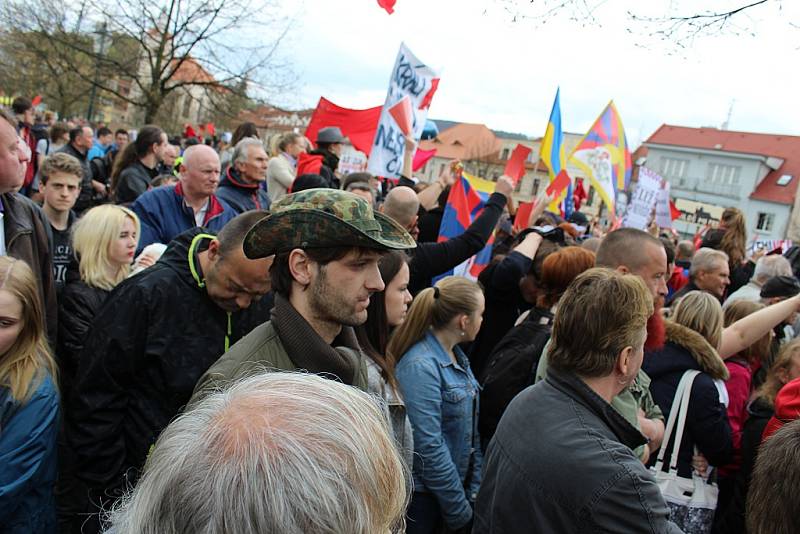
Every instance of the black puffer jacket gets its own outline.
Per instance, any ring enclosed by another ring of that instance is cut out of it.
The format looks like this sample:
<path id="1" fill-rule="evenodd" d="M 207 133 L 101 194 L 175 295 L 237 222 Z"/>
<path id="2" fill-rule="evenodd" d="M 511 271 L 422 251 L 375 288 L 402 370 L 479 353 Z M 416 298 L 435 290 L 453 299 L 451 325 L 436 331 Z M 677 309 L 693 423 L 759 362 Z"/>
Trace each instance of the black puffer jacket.
<path id="1" fill-rule="evenodd" d="M 215 304 L 191 272 L 190 264 L 197 270 L 198 279 L 203 279 L 196 253 L 190 256 L 191 243 L 197 237 L 199 250 L 208 246 L 209 239 L 198 235 L 203 229 L 195 228 L 178 236 L 155 265 L 117 285 L 97 312 L 94 326 L 85 340 L 68 412 L 67 436 L 78 457 L 79 474 L 93 491 L 110 492 L 135 480 L 151 446 L 163 429 L 188 401 L 200 376 L 226 351 L 226 345 L 231 346 L 258 325 L 268 319 L 272 299 L 265 297 L 243 311 L 229 314 Z"/>
<path id="2" fill-rule="evenodd" d="M 654 399 L 667 419 L 681 378 L 686 370 L 700 370 L 701 374 L 696 377 L 692 386 L 687 418 L 677 464 L 679 476 L 690 477 L 693 452 L 695 445 L 713 467 L 724 465 L 731 460 L 733 450 L 731 429 L 728 421 L 726 408 L 720 401 L 719 391 L 713 379 L 726 380 L 729 376 L 727 368 L 715 350 L 699 333 L 667 320 L 666 325 L 667 342 L 662 350 L 645 354 L 642 368 L 651 379 L 650 390 Z M 668 467 L 673 444 L 665 442 L 662 446 L 667 446 L 664 462 L 665 471 Z M 654 464 L 657 455 L 653 454 L 650 461 Z"/>
<path id="3" fill-rule="evenodd" d="M 97 311 L 106 300 L 110 290 L 90 286 L 78 279 L 68 283 L 62 291 L 59 306 L 58 339 L 56 354 L 59 365 L 59 376 L 62 398 L 68 399 L 71 391 L 85 339 L 93 323 Z"/>
<path id="4" fill-rule="evenodd" d="M 124 205 L 128 205 L 134 202 L 138 197 L 149 189 L 152 179 L 156 177 L 158 172 L 155 168 L 151 169 L 147 167 L 140 161 L 135 161 L 134 163 L 122 170 L 114 187 L 114 196 L 116 202 Z"/>
<path id="5" fill-rule="evenodd" d="M 489 443 L 506 408 L 516 395 L 534 382 L 536 370 L 544 348 L 550 338 L 553 318 L 553 314 L 548 310 L 540 308 L 533 308 L 526 319 L 520 324 L 512 328 L 497 345 L 490 356 L 479 380 L 482 386 L 480 400 L 479 433 L 485 445 Z"/>

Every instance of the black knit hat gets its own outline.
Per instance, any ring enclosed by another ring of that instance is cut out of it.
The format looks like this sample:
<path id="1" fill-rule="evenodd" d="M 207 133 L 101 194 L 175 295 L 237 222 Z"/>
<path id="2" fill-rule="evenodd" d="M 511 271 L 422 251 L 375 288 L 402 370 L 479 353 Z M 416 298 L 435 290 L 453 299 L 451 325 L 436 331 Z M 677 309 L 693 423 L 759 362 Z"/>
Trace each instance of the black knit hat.
<path id="1" fill-rule="evenodd" d="M 761 298 L 787 298 L 792 297 L 800 293 L 800 283 L 794 276 L 776 276 L 767 280 L 762 287 L 760 294 Z"/>

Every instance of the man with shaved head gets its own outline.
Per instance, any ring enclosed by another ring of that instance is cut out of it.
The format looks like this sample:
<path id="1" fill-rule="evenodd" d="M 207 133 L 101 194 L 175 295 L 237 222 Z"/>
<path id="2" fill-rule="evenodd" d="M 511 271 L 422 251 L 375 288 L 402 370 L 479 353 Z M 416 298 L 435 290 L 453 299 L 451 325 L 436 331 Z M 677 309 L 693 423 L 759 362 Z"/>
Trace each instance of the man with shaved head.
<path id="1" fill-rule="evenodd" d="M 155 188 L 143 194 L 132 204 L 131 209 L 139 216 L 141 224 L 141 234 L 137 253 L 150 243 L 167 243 L 181 233 L 194 227 L 203 227 L 211 231 L 217 231 L 237 215 L 234 210 L 215 195 L 220 178 L 220 161 L 218 155 L 211 147 L 204 145 L 195 145 L 186 149 L 180 168 L 179 181 L 178 185 Z"/>
<path id="2" fill-rule="evenodd" d="M 494 192 L 486 203 L 482 212 L 460 236 L 441 243 L 420 243 L 411 252 L 409 291 L 414 294 L 431 285 L 432 278 L 448 272 L 482 250 L 494 229 L 513 190 L 513 183 L 510 178 L 503 176 L 497 180 Z M 383 213 L 396 221 L 416 238 L 419 233 L 417 226 L 419 203 L 417 194 L 410 187 L 400 186 L 389 192 L 382 206 Z"/>

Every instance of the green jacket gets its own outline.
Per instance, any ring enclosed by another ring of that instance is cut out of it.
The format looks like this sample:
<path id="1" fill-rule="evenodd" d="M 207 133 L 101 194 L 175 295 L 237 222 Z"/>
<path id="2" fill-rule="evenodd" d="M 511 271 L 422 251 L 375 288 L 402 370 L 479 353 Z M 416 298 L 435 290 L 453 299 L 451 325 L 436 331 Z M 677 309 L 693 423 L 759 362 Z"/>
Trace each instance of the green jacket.
<path id="1" fill-rule="evenodd" d="M 198 382 L 189 405 L 193 405 L 211 392 L 218 390 L 237 380 L 265 370 L 284 371 L 297 371 L 298 369 L 286 351 L 276 331 L 271 322 L 266 322 L 257 327 L 235 344 L 204 373 Z M 358 368 L 353 385 L 367 392 L 368 384 L 366 363 L 363 354 L 358 351 L 344 347 L 336 347 L 337 350 L 358 361 Z"/>

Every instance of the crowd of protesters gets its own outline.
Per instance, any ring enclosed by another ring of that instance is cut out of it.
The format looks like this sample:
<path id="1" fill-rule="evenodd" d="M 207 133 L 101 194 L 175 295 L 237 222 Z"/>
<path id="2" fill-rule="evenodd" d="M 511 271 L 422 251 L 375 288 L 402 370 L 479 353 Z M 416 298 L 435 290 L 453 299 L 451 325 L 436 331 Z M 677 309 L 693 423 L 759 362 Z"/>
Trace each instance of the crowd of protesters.
<path id="1" fill-rule="evenodd" d="M 800 474 L 800 340 L 794 338 L 800 294 L 796 265 L 779 253 L 748 252 L 744 215 L 733 207 L 696 243 L 678 240 L 669 232 L 600 228 L 579 211 L 566 220 L 544 209 L 554 199 L 540 194 L 528 221 L 515 221 L 512 180 L 501 176 L 480 214 L 460 236 L 438 243 L 438 230 L 458 168 L 449 169 L 425 188 L 409 176 L 414 141 L 406 142 L 404 174 L 396 184 L 361 172 L 343 176 L 337 170 L 344 137 L 336 126 L 321 129 L 313 141 L 291 132 L 264 143 L 252 123 L 241 124 L 226 145 L 171 138 L 162 128 L 148 124 L 134 132 L 36 119 L 30 101 L 20 98 L 0 114 L 0 533 L 360 533 L 656 532 L 795 533 Z M 667 489 L 660 471 L 711 488 L 716 495 L 702 517 L 689 514 Z M 448 273 L 484 248 L 494 232 L 494 257 L 476 281 Z M 321 157 L 320 173 L 297 175 L 297 162 L 305 152 Z"/>

